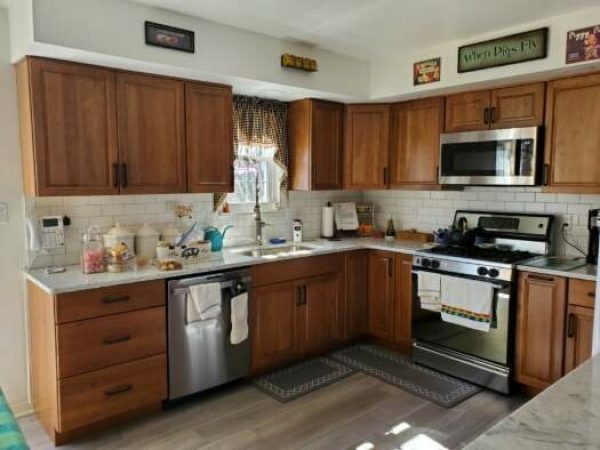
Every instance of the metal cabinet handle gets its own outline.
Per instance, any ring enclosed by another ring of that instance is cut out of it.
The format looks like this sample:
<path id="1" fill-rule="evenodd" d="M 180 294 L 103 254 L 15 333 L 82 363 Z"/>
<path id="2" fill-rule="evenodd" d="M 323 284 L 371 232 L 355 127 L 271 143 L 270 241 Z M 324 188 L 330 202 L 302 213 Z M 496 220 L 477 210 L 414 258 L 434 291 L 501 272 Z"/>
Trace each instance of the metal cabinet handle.
<path id="1" fill-rule="evenodd" d="M 388 184 L 388 169 L 386 166 L 383 170 L 383 184 L 386 185 Z"/>
<path id="2" fill-rule="evenodd" d="M 113 186 L 114 188 L 118 188 L 120 183 L 120 176 L 119 165 L 118 163 L 114 163 L 112 164 L 113 174 Z"/>
<path id="3" fill-rule="evenodd" d="M 555 281 L 553 277 L 549 277 L 538 275 L 529 274 L 528 277 L 530 279 L 540 281 L 553 282 Z"/>
<path id="4" fill-rule="evenodd" d="M 491 109 L 490 107 L 490 119 L 489 117 L 490 123 L 495 123 L 496 121 L 496 107 L 492 107 Z"/>
<path id="5" fill-rule="evenodd" d="M 388 263 L 388 276 L 391 277 L 393 276 L 393 260 L 390 259 Z"/>
<path id="6" fill-rule="evenodd" d="M 485 107 L 483 113 L 483 123 L 485 124 L 489 124 L 490 116 L 490 109 L 487 107 Z"/>
<path id="7" fill-rule="evenodd" d="M 111 396 L 121 394 L 132 390 L 134 385 L 130 384 L 126 384 L 124 385 L 116 386 L 116 387 L 105 390 L 104 393 L 107 396 Z"/>
<path id="8" fill-rule="evenodd" d="M 103 297 L 101 301 L 106 304 L 108 304 L 122 302 L 128 301 L 131 298 L 127 295 L 110 295 L 112 296 Z"/>
<path id="9" fill-rule="evenodd" d="M 571 312 L 568 316 L 567 325 L 567 337 L 572 339 L 575 335 L 576 331 L 576 327 L 575 314 Z"/>
<path id="10" fill-rule="evenodd" d="M 305 305 L 307 304 L 307 300 L 306 285 L 303 286 L 302 304 Z"/>
<path id="11" fill-rule="evenodd" d="M 302 288 L 303 288 L 302 286 L 298 286 L 297 289 L 296 302 L 296 306 L 301 306 L 302 304 L 302 292 L 303 292 Z"/>
<path id="12" fill-rule="evenodd" d="M 549 164 L 544 164 L 543 168 L 542 183 L 544 185 L 548 185 L 549 183 L 549 168 L 550 170 Z"/>
<path id="13" fill-rule="evenodd" d="M 128 169 L 127 164 L 123 163 L 121 166 L 121 185 L 124 189 L 125 188 L 128 186 Z"/>
<path id="14" fill-rule="evenodd" d="M 113 345 L 119 343 L 127 342 L 127 341 L 131 340 L 131 335 L 126 335 L 116 337 L 108 338 L 103 339 L 104 346 L 105 345 Z"/>
<path id="15" fill-rule="evenodd" d="M 593 292 L 589 292 L 587 293 L 588 297 L 595 298 L 595 293 Z"/>

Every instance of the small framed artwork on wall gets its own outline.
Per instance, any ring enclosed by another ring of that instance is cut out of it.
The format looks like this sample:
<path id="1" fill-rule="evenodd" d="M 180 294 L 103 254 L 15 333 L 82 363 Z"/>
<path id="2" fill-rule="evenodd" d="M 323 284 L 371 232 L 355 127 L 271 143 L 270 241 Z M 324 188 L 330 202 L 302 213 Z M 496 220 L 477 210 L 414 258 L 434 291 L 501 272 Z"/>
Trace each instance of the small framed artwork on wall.
<path id="1" fill-rule="evenodd" d="M 438 57 L 414 63 L 413 71 L 415 76 L 413 78 L 415 86 L 440 81 L 441 77 L 441 58 Z"/>
<path id="2" fill-rule="evenodd" d="M 148 45 L 156 46 L 170 49 L 194 53 L 195 49 L 195 36 L 193 31 L 183 29 L 147 21 L 145 23 L 145 43 Z"/>

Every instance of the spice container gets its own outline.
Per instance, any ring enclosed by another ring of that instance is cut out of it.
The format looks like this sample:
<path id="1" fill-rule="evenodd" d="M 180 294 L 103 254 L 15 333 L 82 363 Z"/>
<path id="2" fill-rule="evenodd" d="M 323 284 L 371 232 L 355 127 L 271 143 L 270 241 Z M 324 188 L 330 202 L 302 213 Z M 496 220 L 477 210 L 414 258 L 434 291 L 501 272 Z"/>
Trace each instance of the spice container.
<path id="1" fill-rule="evenodd" d="M 121 245 L 122 244 L 126 246 L 128 253 L 124 256 L 132 256 L 134 248 L 134 234 L 129 231 L 126 227 L 124 227 L 117 223 L 114 227 L 109 230 L 104 236 L 104 245 L 108 251 L 111 249 Z"/>
<path id="2" fill-rule="evenodd" d="M 105 266 L 104 262 L 105 252 L 100 229 L 98 226 L 90 226 L 87 231 L 83 236 L 82 243 L 81 266 L 82 272 L 86 274 L 101 273 L 105 271 Z"/>

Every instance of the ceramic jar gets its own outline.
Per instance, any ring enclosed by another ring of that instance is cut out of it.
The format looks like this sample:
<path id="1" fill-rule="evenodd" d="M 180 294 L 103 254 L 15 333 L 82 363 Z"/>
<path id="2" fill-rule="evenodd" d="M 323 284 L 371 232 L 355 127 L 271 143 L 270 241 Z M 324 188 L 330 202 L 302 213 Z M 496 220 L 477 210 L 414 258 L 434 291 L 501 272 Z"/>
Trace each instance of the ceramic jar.
<path id="1" fill-rule="evenodd" d="M 136 256 L 140 257 L 153 258 L 156 256 L 156 247 L 159 240 L 159 233 L 147 223 L 137 230 L 135 237 L 135 248 Z"/>
<path id="2" fill-rule="evenodd" d="M 128 250 L 126 256 L 132 256 L 134 251 L 134 234 L 124 227 L 117 223 L 113 228 L 112 228 L 103 236 L 105 248 L 110 249 L 114 248 L 122 244 L 126 245 Z"/>

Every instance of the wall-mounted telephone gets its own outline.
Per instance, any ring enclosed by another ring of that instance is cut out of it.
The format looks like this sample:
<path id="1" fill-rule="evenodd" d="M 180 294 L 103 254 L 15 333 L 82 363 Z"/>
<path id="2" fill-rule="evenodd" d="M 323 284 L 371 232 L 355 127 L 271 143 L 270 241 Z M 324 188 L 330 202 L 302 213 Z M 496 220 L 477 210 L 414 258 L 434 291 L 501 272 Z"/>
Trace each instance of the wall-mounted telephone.
<path id="1" fill-rule="evenodd" d="M 29 245 L 29 251 L 34 252 L 41 250 L 47 250 L 64 248 L 64 224 L 63 217 L 59 216 L 44 216 L 38 219 L 26 218 L 26 228 Z"/>

